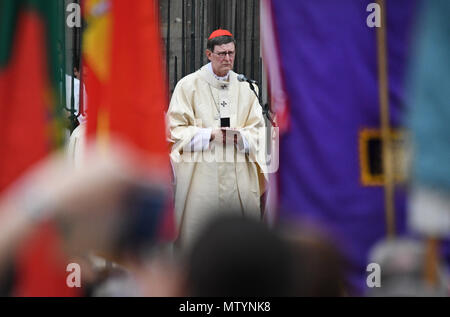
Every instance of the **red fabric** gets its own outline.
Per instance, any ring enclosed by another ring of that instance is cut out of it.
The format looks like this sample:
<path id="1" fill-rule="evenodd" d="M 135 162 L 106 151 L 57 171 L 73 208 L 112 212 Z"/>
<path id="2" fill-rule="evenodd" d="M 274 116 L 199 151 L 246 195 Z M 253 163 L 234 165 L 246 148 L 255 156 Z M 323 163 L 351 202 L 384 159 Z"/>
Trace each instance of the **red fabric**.
<path id="1" fill-rule="evenodd" d="M 123 1 L 113 1 L 112 61 L 109 97 L 110 105 L 109 119 L 111 131 L 120 135 L 140 149 L 145 151 L 153 156 L 159 156 L 168 157 L 168 148 L 166 140 L 164 112 L 168 104 L 168 97 L 163 67 L 161 40 L 159 30 L 159 23 L 154 5 L 156 1 L 140 0 L 135 0 L 131 2 Z"/>
<path id="2" fill-rule="evenodd" d="M 36 232 L 28 239 L 24 242 L 17 259 L 17 265 L 16 286 L 13 295 L 27 297 L 74 297 L 82 295 L 80 288 L 68 288 L 66 280 L 70 272 L 66 272 L 67 265 L 71 263 L 63 252 L 59 235 L 54 226 L 50 224 L 47 224 L 38 228 Z"/>
<path id="3" fill-rule="evenodd" d="M 214 38 L 222 36 L 228 36 L 233 37 L 232 33 L 227 30 L 221 29 L 219 29 L 215 31 L 210 35 L 209 40 L 213 39 Z"/>
<path id="4" fill-rule="evenodd" d="M 114 1 L 112 6 L 113 12 L 113 27 L 112 60 L 109 101 L 110 107 L 109 118 L 110 130 L 149 155 L 153 162 L 159 165 L 159 169 L 167 173 L 167 180 L 169 181 L 170 170 L 168 144 L 166 140 L 165 119 L 164 113 L 168 105 L 168 91 L 166 84 L 158 15 L 158 1 L 138 0 L 128 1 Z M 175 233 L 173 211 L 165 212 L 166 217 L 161 225 L 161 233 L 164 238 L 174 237 Z"/>
<path id="5" fill-rule="evenodd" d="M 12 50 L 11 58 L 6 69 L 0 71 L 0 168 L 0 193 L 14 181 L 23 174 L 35 163 L 44 157 L 48 153 L 49 149 L 47 130 L 47 105 L 45 99 L 45 90 L 49 81 L 44 80 L 47 70 L 45 66 L 44 29 L 39 17 L 32 13 L 23 13 L 18 20 L 16 35 Z"/>
<path id="6" fill-rule="evenodd" d="M 98 116 L 99 109 L 101 104 L 104 97 L 104 84 L 99 80 L 94 71 L 92 71 L 91 66 L 85 61 L 83 65 L 83 70 L 86 75 L 84 80 L 88 102 L 87 117 L 87 133 L 88 137 L 92 137 L 97 134 Z"/>
<path id="7" fill-rule="evenodd" d="M 87 76 L 86 80 L 88 100 L 88 135 L 92 140 L 100 133 L 105 133 L 98 128 L 98 117 L 101 113 L 105 115 L 107 129 L 106 133 L 110 135 L 109 140 L 119 139 L 134 147 L 147 155 L 145 159 L 153 166 L 166 173 L 168 183 L 170 179 L 169 147 L 166 140 L 165 119 L 165 112 L 168 106 L 168 92 L 163 61 L 162 42 L 160 35 L 158 12 L 158 1 L 140 0 L 131 1 L 112 1 L 112 30 L 110 77 L 102 82 L 96 77 L 87 64 Z M 174 221 L 173 208 L 169 207 L 166 217 L 161 224 L 161 238 L 170 240 L 176 236 Z"/>
<path id="8" fill-rule="evenodd" d="M 46 156 L 50 152 L 48 112 L 50 101 L 48 97 L 49 83 L 46 62 L 47 58 L 45 47 L 46 39 L 44 35 L 45 29 L 43 23 L 38 15 L 32 12 L 22 12 L 17 22 L 17 30 L 12 50 L 12 57 L 6 69 L 0 72 L 0 117 L 2 121 L 0 125 L 0 193 L 37 162 Z M 48 225 L 39 229 L 28 239 L 23 243 L 23 247 L 17 253 L 16 283 L 13 296 L 78 296 L 78 290 L 67 287 L 66 282 L 67 273 L 65 272 L 67 263 L 59 245 L 59 238 L 52 226 Z"/>

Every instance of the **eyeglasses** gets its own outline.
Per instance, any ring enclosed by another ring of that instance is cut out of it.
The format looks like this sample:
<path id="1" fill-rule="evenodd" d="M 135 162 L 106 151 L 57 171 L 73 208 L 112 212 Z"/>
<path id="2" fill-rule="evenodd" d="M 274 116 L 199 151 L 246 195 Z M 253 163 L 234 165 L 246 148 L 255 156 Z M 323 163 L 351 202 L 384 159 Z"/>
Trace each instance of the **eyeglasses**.
<path id="1" fill-rule="evenodd" d="M 215 54 L 219 56 L 219 57 L 223 59 L 224 58 L 228 55 L 232 58 L 234 57 L 235 53 L 234 51 L 224 51 L 226 52 L 221 52 L 217 53 L 213 52 L 213 54 Z"/>

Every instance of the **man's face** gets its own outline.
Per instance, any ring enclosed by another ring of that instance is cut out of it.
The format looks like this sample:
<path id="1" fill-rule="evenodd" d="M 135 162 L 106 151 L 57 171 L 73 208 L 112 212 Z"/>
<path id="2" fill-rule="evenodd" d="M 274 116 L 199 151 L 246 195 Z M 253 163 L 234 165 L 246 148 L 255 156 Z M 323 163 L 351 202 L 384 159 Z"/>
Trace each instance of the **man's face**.
<path id="1" fill-rule="evenodd" d="M 211 62 L 214 73 L 219 76 L 222 77 L 227 75 L 229 71 L 233 69 L 235 56 L 235 44 L 233 42 L 221 45 L 215 45 L 213 53 L 209 50 L 206 51 L 206 55 Z"/>

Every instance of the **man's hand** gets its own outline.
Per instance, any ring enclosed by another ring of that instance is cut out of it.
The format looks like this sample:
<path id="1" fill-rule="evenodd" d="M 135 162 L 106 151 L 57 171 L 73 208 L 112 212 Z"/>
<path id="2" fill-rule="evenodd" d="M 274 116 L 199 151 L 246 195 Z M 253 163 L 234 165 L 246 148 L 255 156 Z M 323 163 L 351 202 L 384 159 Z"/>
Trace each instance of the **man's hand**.
<path id="1" fill-rule="evenodd" d="M 215 140 L 219 143 L 229 145 L 235 145 L 239 147 L 239 148 L 243 148 L 243 141 L 242 136 L 239 130 L 234 128 L 223 128 L 219 129 L 214 129 L 211 135 L 211 142 Z"/>
<path id="2" fill-rule="evenodd" d="M 210 140 L 211 142 L 214 141 L 221 143 L 225 143 L 225 134 L 224 134 L 222 129 L 214 129 L 211 134 L 211 138 Z M 223 141 L 220 141 L 221 140 Z"/>

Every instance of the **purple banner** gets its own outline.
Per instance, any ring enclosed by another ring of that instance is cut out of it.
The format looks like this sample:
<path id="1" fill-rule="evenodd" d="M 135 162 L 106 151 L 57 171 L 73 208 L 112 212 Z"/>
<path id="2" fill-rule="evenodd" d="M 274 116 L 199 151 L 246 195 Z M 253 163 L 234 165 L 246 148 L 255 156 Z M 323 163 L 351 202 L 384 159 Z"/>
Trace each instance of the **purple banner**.
<path id="1" fill-rule="evenodd" d="M 384 190 L 381 185 L 364 184 L 362 180 L 361 143 L 362 131 L 381 129 L 377 48 L 377 27 L 368 27 L 367 18 L 372 13 L 367 11 L 367 6 L 374 1 L 364 0 L 291 0 L 274 0 L 272 6 L 276 34 L 278 41 L 282 71 L 290 115 L 289 130 L 281 137 L 280 156 L 279 190 L 282 217 L 299 217 L 317 222 L 335 234 L 343 251 L 351 263 L 351 282 L 357 294 L 364 292 L 368 251 L 378 241 L 386 236 Z M 409 44 L 415 10 L 415 1 L 407 0 L 386 1 L 389 92 L 391 123 L 392 128 L 401 127 L 405 105 L 405 75 L 410 51 Z M 405 192 L 397 186 L 395 200 L 397 233 L 405 232 Z"/>

